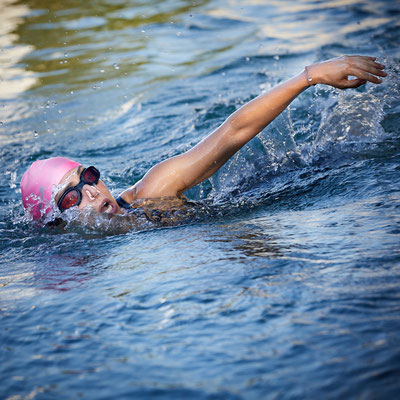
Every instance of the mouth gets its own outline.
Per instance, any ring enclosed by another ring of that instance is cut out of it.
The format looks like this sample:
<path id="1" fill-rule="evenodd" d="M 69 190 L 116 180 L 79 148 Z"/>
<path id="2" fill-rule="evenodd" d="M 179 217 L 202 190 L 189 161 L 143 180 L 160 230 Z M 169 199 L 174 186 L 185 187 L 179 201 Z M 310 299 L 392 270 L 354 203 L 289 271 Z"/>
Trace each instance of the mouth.
<path id="1" fill-rule="evenodd" d="M 107 199 L 105 199 L 102 204 L 100 208 L 100 212 L 102 213 L 111 214 L 115 214 L 116 212 L 116 207 L 111 200 Z"/>

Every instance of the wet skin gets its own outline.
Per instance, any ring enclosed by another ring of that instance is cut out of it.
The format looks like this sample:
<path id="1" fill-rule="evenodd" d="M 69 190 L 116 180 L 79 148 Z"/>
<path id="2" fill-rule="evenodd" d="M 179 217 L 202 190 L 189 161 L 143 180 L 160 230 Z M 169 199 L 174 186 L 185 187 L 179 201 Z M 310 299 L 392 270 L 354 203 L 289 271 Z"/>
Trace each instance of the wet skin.
<path id="1" fill-rule="evenodd" d="M 116 201 L 103 182 L 100 179 L 97 184 L 92 185 L 86 184 L 81 188 L 82 200 L 78 207 L 79 210 L 83 210 L 87 207 L 91 207 L 96 211 L 100 213 L 119 214 L 123 214 L 123 213 Z M 56 204 L 61 197 L 65 190 L 78 184 L 80 180 L 80 175 L 84 168 L 83 166 L 78 166 L 66 173 L 59 183 L 65 185 L 62 190 L 59 191 L 55 197 Z"/>

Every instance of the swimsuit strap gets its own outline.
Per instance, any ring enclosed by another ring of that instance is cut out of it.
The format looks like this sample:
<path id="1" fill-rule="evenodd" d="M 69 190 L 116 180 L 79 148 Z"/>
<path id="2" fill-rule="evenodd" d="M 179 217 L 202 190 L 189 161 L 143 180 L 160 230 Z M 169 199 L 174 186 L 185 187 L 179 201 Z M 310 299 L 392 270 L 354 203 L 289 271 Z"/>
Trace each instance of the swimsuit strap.
<path id="1" fill-rule="evenodd" d="M 120 196 L 116 198 L 116 201 L 118 205 L 122 208 L 129 210 L 131 209 L 131 207 L 129 203 L 124 200 L 121 196 Z"/>

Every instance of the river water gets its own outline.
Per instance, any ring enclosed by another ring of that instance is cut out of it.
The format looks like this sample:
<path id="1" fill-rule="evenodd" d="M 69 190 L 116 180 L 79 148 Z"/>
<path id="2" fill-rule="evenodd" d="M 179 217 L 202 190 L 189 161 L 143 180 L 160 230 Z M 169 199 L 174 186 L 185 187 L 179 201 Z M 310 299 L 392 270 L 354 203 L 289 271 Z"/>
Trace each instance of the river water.
<path id="1" fill-rule="evenodd" d="M 112 398 L 203 399 L 395 398 L 400 389 L 400 116 L 399 63 L 400 50 L 399 1 L 228 0 L 164 0 L 22 1 L 0 0 L 0 215 L 0 377 L 0 399 L 108 399 Z M 190 190 L 187 197 L 208 207 L 206 213 L 173 227 L 135 226 L 124 232 L 71 223 L 65 232 L 33 224 L 23 213 L 18 184 L 25 169 L 37 159 L 61 155 L 98 167 L 114 195 L 135 182 L 155 163 L 191 148 L 242 104 L 311 63 L 343 54 L 375 55 L 388 68 L 384 83 L 343 92 L 322 86 L 308 89 L 278 118 L 210 180 Z"/>

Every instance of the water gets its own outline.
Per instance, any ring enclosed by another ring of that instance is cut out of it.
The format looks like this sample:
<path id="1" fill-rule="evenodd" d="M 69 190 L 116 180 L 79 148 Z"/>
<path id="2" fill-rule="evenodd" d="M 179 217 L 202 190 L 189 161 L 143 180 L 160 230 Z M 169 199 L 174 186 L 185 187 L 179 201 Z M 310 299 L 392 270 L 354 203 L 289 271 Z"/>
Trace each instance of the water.
<path id="1" fill-rule="evenodd" d="M 400 350 L 400 254 L 399 15 L 399 1 L 177 1 L 117 1 L 65 2 L 1 0 L 0 93 L 0 202 L 1 271 L 0 276 L 0 397 L 5 399 L 102 398 L 203 399 L 394 398 L 399 394 Z M 305 64 L 343 54 L 371 54 L 387 65 L 385 83 L 344 92 L 322 87 L 308 89 L 291 107 L 209 181 L 190 191 L 188 197 L 208 207 L 204 215 L 173 227 L 131 226 L 128 232 L 71 224 L 65 233 L 36 225 L 24 218 L 18 184 L 24 170 L 36 159 L 60 155 L 98 166 L 114 194 L 134 183 L 155 163 L 190 148 L 247 100 L 299 71 Z"/>

